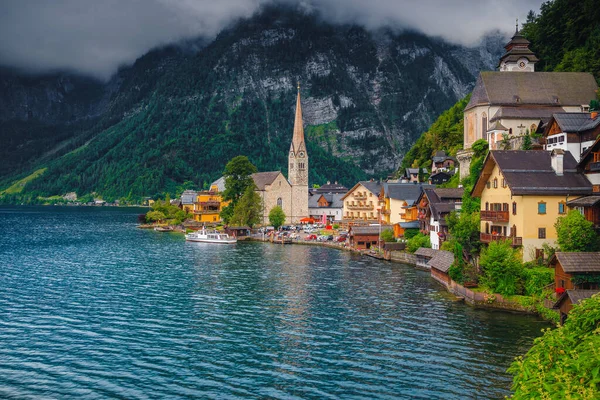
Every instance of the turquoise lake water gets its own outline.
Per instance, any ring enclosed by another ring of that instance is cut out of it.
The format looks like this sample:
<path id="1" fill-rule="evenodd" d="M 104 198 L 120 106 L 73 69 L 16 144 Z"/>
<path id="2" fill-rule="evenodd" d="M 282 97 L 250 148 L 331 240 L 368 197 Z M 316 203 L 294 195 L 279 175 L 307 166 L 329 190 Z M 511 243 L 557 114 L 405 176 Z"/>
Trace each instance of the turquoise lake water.
<path id="1" fill-rule="evenodd" d="M 371 259 L 321 247 L 242 243 L 232 246 L 186 243 L 182 235 L 135 229 L 138 214 L 144 209 L 44 207 L 1 207 L 0 218 L 0 398 L 215 398 L 340 399 L 411 398 L 501 398 L 509 393 L 511 378 L 505 371 L 514 357 L 525 352 L 546 324 L 535 317 L 477 310 L 456 302 L 426 273 L 408 266 Z"/>

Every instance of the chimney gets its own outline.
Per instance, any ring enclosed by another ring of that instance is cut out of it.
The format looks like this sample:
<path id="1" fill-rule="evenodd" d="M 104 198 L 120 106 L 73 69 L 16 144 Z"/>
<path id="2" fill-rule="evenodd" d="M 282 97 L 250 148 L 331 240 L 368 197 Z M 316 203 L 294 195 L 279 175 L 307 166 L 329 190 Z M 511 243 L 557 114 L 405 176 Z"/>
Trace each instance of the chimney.
<path id="1" fill-rule="evenodd" d="M 593 121 L 598 115 L 598 111 L 591 111 L 590 113 L 590 117 Z"/>
<path id="2" fill-rule="evenodd" d="M 551 154 L 551 164 L 553 169 L 557 175 L 562 176 L 563 174 L 564 169 L 563 164 L 564 154 L 564 150 L 560 149 L 554 149 Z"/>

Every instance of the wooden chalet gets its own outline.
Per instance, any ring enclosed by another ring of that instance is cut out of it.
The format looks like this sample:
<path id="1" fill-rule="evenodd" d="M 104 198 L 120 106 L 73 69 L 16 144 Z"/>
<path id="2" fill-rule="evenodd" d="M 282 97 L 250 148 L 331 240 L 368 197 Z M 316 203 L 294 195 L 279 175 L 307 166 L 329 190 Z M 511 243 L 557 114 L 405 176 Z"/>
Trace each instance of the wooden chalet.
<path id="1" fill-rule="evenodd" d="M 427 264 L 430 268 L 431 272 L 431 276 L 437 281 L 445 286 L 450 285 L 451 279 L 448 273 L 451 266 L 454 261 L 454 255 L 452 252 L 441 250 L 437 250 L 431 260 Z"/>
<path id="2" fill-rule="evenodd" d="M 558 291 L 561 288 L 565 290 L 580 289 L 584 290 L 591 289 L 598 290 L 600 287 L 600 252 L 556 252 L 549 261 L 549 265 L 555 268 L 555 287 Z"/>
<path id="3" fill-rule="evenodd" d="M 556 149 L 561 149 L 570 151 L 578 163 L 582 156 L 596 140 L 600 132 L 600 119 L 596 112 L 592 113 L 584 112 L 561 112 L 559 113 L 554 113 L 545 128 L 543 141 L 545 149 L 550 151 Z"/>
<path id="4" fill-rule="evenodd" d="M 436 252 L 434 249 L 421 247 L 422 248 L 417 249 L 417 250 L 414 254 L 416 257 L 416 263 L 417 267 L 428 269 L 430 268 L 428 264 L 431 259 L 435 256 Z"/>
<path id="5" fill-rule="evenodd" d="M 587 220 L 592 222 L 597 232 L 600 232 L 600 138 L 598 138 L 583 155 L 578 165 L 578 170 L 584 173 L 592 185 L 592 194 L 573 200 L 567 202 L 567 206 L 572 209 L 576 209 L 581 212 Z M 596 118 L 600 121 L 600 116 Z"/>
<path id="6" fill-rule="evenodd" d="M 559 298 L 554 305 L 553 308 L 558 310 L 560 314 L 560 324 L 562 325 L 566 320 L 569 312 L 570 312 L 574 305 L 579 303 L 583 300 L 587 299 L 600 292 L 600 290 L 588 290 L 574 289 L 572 290 L 566 290 Z"/>
<path id="7" fill-rule="evenodd" d="M 387 229 L 392 229 L 392 227 L 388 225 L 378 226 L 350 226 L 349 231 L 349 242 L 352 247 L 359 250 L 363 250 L 368 249 L 379 246 L 380 233 Z"/>

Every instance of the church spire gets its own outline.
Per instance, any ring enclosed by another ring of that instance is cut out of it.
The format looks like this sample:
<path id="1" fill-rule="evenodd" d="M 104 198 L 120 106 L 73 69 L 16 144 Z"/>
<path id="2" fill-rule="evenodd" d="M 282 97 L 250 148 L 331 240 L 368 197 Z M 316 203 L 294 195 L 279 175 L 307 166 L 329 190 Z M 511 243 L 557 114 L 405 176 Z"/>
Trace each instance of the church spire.
<path id="1" fill-rule="evenodd" d="M 305 150 L 305 144 L 303 126 L 303 122 L 301 105 L 300 90 L 300 82 L 297 82 L 297 89 L 298 90 L 297 97 L 297 101 L 295 115 L 292 144 L 291 145 L 291 151 L 297 152 L 301 150 Z"/>

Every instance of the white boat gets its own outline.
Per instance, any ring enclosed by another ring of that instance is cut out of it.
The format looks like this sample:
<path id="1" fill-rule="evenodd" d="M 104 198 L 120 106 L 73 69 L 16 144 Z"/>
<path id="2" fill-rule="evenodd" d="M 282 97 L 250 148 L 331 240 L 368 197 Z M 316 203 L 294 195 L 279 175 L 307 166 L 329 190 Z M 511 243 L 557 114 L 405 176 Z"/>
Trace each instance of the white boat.
<path id="1" fill-rule="evenodd" d="M 208 231 L 204 228 L 202 229 L 185 235 L 186 241 L 197 242 L 211 243 L 230 244 L 235 244 L 238 240 L 234 237 L 230 237 L 228 234 L 215 231 Z"/>

